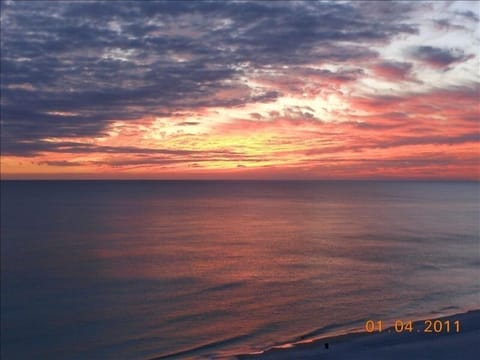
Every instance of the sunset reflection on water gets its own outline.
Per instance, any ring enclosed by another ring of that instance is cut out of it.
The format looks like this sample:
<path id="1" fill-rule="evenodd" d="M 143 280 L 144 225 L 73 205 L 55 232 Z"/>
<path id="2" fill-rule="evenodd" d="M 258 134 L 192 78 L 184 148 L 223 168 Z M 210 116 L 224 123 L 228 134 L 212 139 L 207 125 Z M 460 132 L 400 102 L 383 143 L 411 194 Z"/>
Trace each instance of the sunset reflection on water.
<path id="1" fill-rule="evenodd" d="M 319 329 L 327 331 L 353 326 L 368 317 L 392 318 L 395 314 L 420 314 L 445 307 L 468 308 L 478 301 L 478 282 L 475 276 L 476 254 L 472 251 L 478 243 L 478 183 L 270 182 L 68 182 L 46 183 L 5 183 L 3 204 L 9 210 L 2 214 L 2 309 L 2 325 L 9 331 L 2 341 L 8 352 L 28 356 L 34 353 L 50 357 L 66 352 L 74 358 L 108 356 L 144 358 L 192 350 L 189 355 L 236 353 L 262 349 Z M 52 338 L 61 339 L 61 349 L 52 354 Z M 31 346 L 18 346 L 29 341 Z"/>

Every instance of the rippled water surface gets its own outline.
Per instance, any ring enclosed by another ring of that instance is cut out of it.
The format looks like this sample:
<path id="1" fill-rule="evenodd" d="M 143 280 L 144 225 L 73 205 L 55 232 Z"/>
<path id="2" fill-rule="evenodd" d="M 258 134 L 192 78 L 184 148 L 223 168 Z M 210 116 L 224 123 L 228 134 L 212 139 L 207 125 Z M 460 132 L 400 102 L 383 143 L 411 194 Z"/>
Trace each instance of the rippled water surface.
<path id="1" fill-rule="evenodd" d="M 189 182 L 54 181 L 50 182 L 2 182 L 1 243 L 1 354 L 4 359 L 42 358 L 47 359 L 146 359 L 172 354 L 182 357 L 201 357 L 249 352 L 292 340 L 305 334 L 321 334 L 358 325 L 367 318 L 392 318 L 480 308 L 479 264 L 479 183 L 390 182 Z"/>

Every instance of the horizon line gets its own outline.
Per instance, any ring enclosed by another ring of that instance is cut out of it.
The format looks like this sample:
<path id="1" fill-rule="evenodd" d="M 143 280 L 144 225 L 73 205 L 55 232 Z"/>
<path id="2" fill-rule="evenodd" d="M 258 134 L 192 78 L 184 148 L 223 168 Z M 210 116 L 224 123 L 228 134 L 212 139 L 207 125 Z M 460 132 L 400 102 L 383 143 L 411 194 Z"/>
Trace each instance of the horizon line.
<path id="1" fill-rule="evenodd" d="M 165 178 L 86 178 L 0 178 L 0 182 L 17 181 L 43 181 L 47 182 L 64 181 L 82 181 L 101 182 L 105 181 L 138 182 L 480 182 L 480 179 L 451 179 L 429 178 L 371 178 L 349 179 L 342 178 L 328 179 L 308 179 L 304 178 L 296 179 L 292 178 L 276 179 L 271 179 L 261 178 L 257 179 L 251 178 L 242 179 L 210 178 L 194 178 L 190 179 L 180 178 L 175 178 L 171 179 Z"/>

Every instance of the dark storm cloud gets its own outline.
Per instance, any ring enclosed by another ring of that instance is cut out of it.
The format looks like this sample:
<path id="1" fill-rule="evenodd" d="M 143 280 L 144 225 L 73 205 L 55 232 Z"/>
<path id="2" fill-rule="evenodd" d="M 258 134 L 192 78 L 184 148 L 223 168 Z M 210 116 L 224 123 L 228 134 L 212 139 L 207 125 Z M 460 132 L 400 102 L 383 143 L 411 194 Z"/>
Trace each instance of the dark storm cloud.
<path id="1" fill-rule="evenodd" d="M 256 70 L 286 65 L 300 66 L 313 62 L 346 62 L 375 57 L 376 53 L 371 50 L 371 44 L 386 43 L 395 35 L 416 32 L 415 26 L 408 24 L 408 12 L 413 4 L 389 3 L 388 9 L 381 3 L 293 2 L 189 2 L 185 1 L 113 2 L 78 1 L 74 2 L 17 1 L 2 3 L 1 35 L 2 151 L 19 155 L 31 154 L 45 145 L 40 140 L 50 137 L 100 136 L 112 120 L 133 120 L 148 116 L 163 116 L 170 113 L 208 106 L 237 106 L 249 103 L 274 101 L 281 93 L 277 91 L 256 89 L 254 93 L 240 81 L 243 74 Z M 219 96 L 243 88 L 242 96 Z M 384 21 L 378 21 L 380 15 Z"/>
<path id="2" fill-rule="evenodd" d="M 5 155 L 14 155 L 20 150 L 23 156 L 32 156 L 38 153 L 47 152 L 51 153 L 74 154 L 120 154 L 141 155 L 160 155 L 187 156 L 193 157 L 200 155 L 207 154 L 211 156 L 237 156 L 237 152 L 225 150 L 219 151 L 180 150 L 143 148 L 132 146 L 103 146 L 71 141 L 54 142 L 41 140 L 33 141 L 27 141 L 11 143 L 6 139 L 6 146 Z"/>
<path id="3" fill-rule="evenodd" d="M 465 26 L 457 24 L 452 22 L 447 19 L 440 19 L 438 20 L 433 20 L 434 25 L 437 29 L 449 31 L 450 30 L 468 30 Z"/>
<path id="4" fill-rule="evenodd" d="M 436 47 L 428 46 L 418 46 L 410 49 L 410 53 L 414 58 L 423 62 L 433 67 L 438 68 L 448 68 L 451 64 L 462 62 L 472 58 L 473 55 L 465 54 L 462 50 L 458 49 L 445 49 Z"/>
<path id="5" fill-rule="evenodd" d="M 469 10 L 465 11 L 459 11 L 455 12 L 455 14 L 468 20 L 472 21 L 476 23 L 480 22 L 480 18 L 478 14 L 477 14 L 472 11 Z"/>

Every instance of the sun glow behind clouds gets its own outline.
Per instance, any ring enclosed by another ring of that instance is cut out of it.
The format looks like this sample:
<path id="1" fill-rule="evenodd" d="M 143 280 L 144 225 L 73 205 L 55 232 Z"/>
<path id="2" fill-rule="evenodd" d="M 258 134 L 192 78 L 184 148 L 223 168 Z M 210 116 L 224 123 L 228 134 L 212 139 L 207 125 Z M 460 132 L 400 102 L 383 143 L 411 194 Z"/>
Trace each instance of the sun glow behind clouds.
<path id="1" fill-rule="evenodd" d="M 80 2 L 73 4 L 43 2 L 33 8 L 19 4 L 5 4 L 2 19 L 2 148 L 2 177 L 42 177 L 265 178 L 479 178 L 479 101 L 480 77 L 478 72 L 479 16 L 475 3 L 388 3 L 373 2 L 269 3 L 210 3 L 217 11 L 206 17 L 201 14 L 208 10 L 205 3 L 150 3 L 150 21 L 141 16 L 147 5 L 137 3 L 132 16 L 106 3 Z M 33 15 L 53 26 L 19 21 L 27 15 Z M 18 34 L 33 34 L 22 46 L 14 41 Z M 92 36 L 85 36 L 84 26 Z"/>

